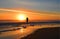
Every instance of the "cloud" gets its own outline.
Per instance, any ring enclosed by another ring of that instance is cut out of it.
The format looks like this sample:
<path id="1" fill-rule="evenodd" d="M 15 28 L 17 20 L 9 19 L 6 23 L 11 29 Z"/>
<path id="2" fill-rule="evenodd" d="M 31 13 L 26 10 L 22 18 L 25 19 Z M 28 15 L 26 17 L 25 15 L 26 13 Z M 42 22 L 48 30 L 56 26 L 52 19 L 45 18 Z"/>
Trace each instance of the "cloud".
<path id="1" fill-rule="evenodd" d="M 58 7 L 59 7 L 58 4 L 58 0 L 0 0 L 0 8 L 24 8 L 36 10 L 43 10 L 52 11 L 56 11 L 60 10 Z"/>

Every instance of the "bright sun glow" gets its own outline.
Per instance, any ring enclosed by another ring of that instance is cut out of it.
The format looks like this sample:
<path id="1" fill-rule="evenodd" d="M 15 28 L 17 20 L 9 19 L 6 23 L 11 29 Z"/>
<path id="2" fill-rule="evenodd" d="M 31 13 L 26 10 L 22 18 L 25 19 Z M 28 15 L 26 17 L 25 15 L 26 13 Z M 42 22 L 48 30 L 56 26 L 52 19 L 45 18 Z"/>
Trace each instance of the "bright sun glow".
<path id="1" fill-rule="evenodd" d="M 20 14 L 19 16 L 18 14 L 18 18 L 17 16 L 18 20 L 25 20 L 26 19 L 26 15 L 24 14 Z"/>

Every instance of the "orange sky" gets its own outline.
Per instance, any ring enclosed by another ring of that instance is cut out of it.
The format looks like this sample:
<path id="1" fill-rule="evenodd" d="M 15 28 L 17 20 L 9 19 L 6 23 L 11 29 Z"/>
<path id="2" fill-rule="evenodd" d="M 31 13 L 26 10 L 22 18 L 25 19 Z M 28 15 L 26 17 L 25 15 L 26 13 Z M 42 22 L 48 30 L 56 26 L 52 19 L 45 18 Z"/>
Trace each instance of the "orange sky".
<path id="1" fill-rule="evenodd" d="M 29 19 L 30 20 L 37 20 L 38 22 L 38 20 L 42 21 L 47 20 L 60 20 L 60 14 L 55 13 L 51 12 L 42 12 L 42 11 L 38 13 L 36 12 L 30 12 L 26 10 L 26 11 L 19 10 L 15 9 L 0 9 L 1 10 L 3 11 L 0 11 L 0 20 L 19 20 L 20 22 L 20 19 L 18 19 L 18 15 L 23 14 L 25 14 Z"/>

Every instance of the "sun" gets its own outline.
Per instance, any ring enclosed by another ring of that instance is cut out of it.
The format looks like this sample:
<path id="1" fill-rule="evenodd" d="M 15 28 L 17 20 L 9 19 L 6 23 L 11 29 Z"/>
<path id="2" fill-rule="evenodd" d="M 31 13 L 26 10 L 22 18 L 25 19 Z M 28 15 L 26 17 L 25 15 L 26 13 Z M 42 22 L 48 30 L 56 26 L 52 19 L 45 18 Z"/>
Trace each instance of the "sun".
<path id="1" fill-rule="evenodd" d="M 21 14 L 17 16 L 18 20 L 25 20 L 26 19 L 26 15 L 25 14 Z"/>

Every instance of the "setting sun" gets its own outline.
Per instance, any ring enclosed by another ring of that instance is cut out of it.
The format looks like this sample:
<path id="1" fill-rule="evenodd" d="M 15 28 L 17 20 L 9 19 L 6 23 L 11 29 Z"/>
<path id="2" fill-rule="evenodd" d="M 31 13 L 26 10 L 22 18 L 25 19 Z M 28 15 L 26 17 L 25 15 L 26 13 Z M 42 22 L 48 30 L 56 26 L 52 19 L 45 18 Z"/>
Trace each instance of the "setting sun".
<path id="1" fill-rule="evenodd" d="M 25 20 L 26 19 L 26 15 L 24 14 L 20 14 L 19 16 L 18 14 L 18 18 L 17 16 L 18 20 Z"/>

